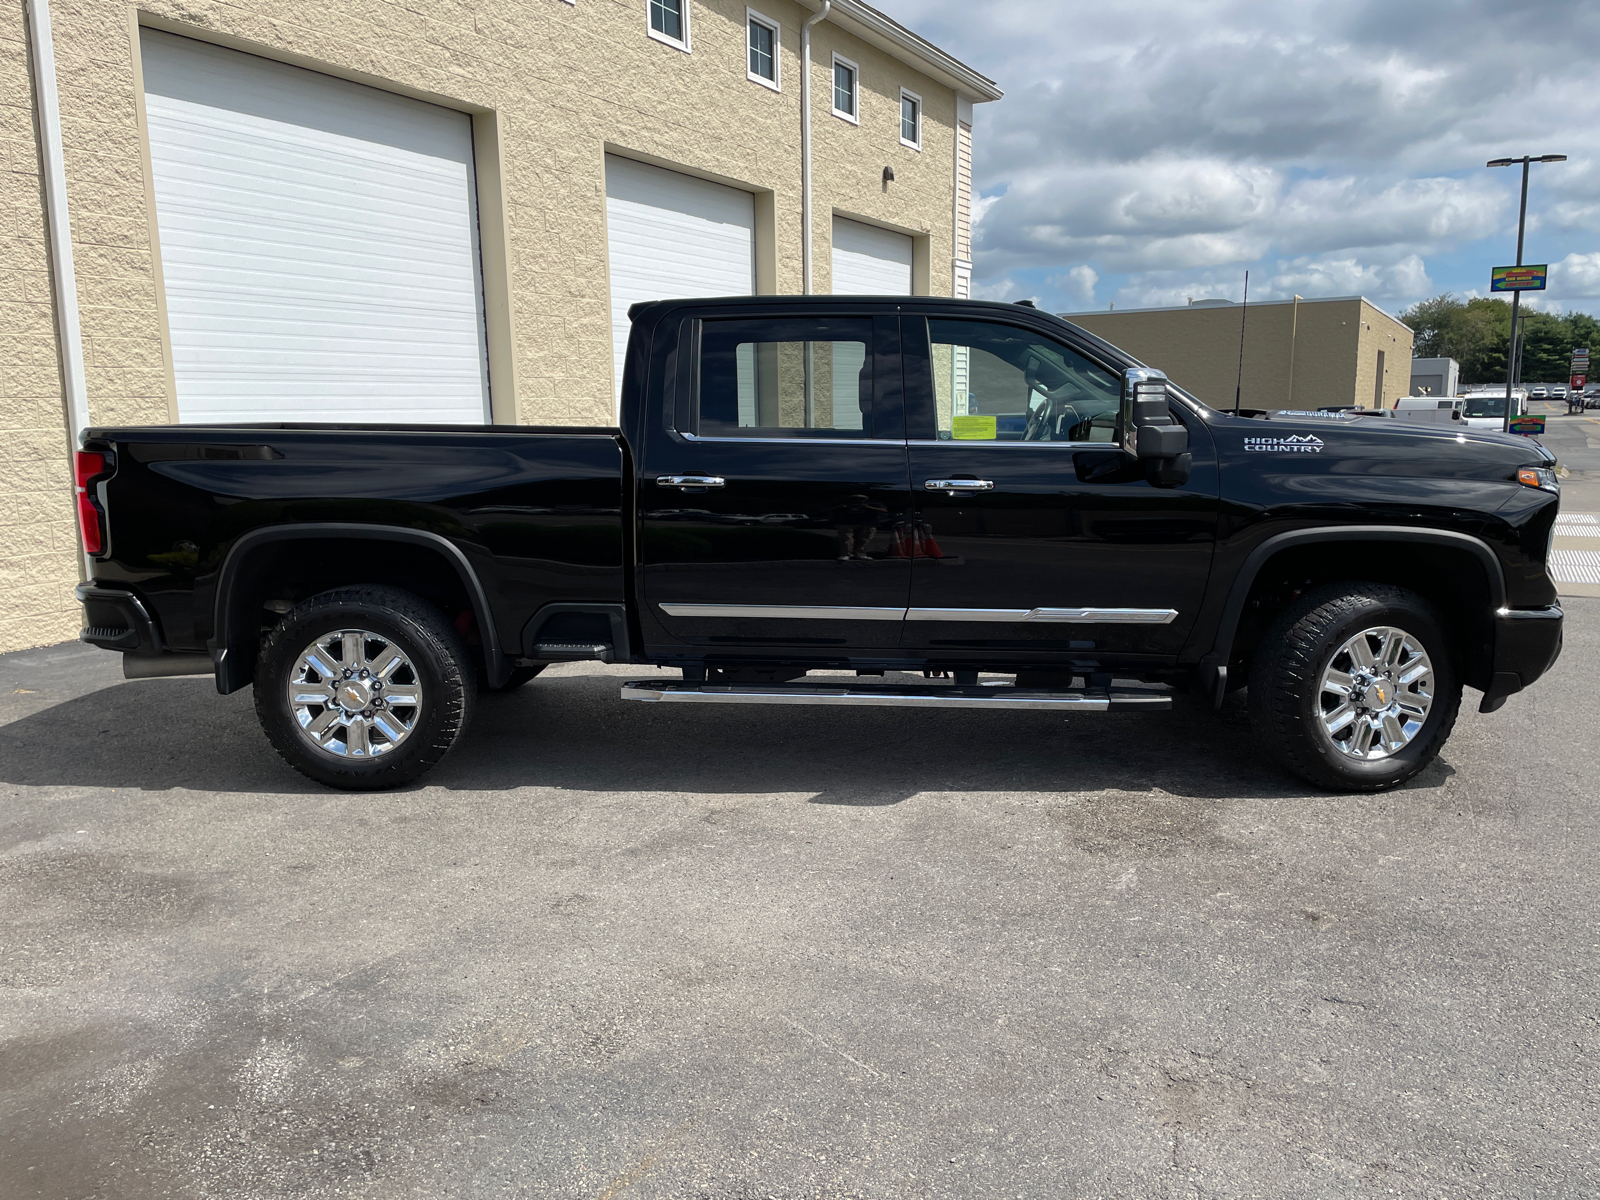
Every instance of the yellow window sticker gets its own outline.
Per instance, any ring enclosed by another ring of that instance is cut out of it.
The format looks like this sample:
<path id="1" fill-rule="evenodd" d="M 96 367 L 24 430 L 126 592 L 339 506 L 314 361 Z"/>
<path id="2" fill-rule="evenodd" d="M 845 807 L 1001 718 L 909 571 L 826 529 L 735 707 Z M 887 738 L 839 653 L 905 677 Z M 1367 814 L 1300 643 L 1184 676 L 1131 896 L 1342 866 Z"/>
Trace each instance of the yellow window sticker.
<path id="1" fill-rule="evenodd" d="M 997 420 L 994 415 L 964 415 L 953 417 L 952 436 L 954 440 L 996 440 Z"/>

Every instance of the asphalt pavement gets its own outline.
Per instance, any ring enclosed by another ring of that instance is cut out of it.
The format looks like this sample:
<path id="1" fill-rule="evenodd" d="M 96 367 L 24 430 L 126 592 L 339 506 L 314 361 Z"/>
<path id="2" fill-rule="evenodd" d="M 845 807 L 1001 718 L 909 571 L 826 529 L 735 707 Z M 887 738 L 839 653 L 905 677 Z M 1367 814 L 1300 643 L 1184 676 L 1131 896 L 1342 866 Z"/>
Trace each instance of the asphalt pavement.
<path id="1" fill-rule="evenodd" d="M 1600 410 L 1568 414 L 1565 402 L 1531 402 L 1532 413 L 1546 415 L 1546 433 L 1538 439 L 1558 456 L 1558 467 L 1563 469 L 1561 510 L 1554 543 L 1551 570 L 1562 596 L 1600 597 Z"/>
<path id="2" fill-rule="evenodd" d="M 364 797 L 321 790 L 279 763 L 255 725 L 249 692 L 219 698 L 206 678 L 121 682 L 115 656 L 72 646 L 0 656 L 0 1196 L 7 1200 L 370 1197 L 794 1200 L 830 1197 L 1588 1197 L 1599 1193 L 1595 756 L 1600 600 L 1574 598 L 1565 653 L 1549 677 L 1490 717 L 1469 704 L 1441 760 L 1400 792 L 1368 797 L 1313 793 L 1260 759 L 1241 710 L 1112 716 L 659 706 L 618 701 L 620 680 L 649 671 L 571 664 L 482 706 L 473 729 L 423 787 Z"/>

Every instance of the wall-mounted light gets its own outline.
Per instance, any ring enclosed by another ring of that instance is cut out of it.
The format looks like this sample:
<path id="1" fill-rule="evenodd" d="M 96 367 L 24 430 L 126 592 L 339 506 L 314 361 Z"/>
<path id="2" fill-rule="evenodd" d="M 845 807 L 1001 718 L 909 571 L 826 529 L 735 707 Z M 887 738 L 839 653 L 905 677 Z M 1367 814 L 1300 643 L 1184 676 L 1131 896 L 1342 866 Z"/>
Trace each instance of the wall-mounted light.
<path id="1" fill-rule="evenodd" d="M 892 166 L 884 166 L 882 175 L 883 181 L 886 184 L 895 180 L 895 173 Z"/>

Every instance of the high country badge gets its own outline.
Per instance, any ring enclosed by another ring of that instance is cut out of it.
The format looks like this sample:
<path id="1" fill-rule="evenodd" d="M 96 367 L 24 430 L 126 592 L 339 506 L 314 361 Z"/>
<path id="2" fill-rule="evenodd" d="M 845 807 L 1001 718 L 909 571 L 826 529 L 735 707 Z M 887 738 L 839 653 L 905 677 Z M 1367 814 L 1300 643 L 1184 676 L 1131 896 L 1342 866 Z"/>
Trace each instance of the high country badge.
<path id="1" fill-rule="evenodd" d="M 1249 436 L 1244 439 L 1244 451 L 1249 452 L 1286 453 L 1320 453 L 1324 447 L 1324 441 L 1313 435 L 1296 435 L 1287 437 Z"/>

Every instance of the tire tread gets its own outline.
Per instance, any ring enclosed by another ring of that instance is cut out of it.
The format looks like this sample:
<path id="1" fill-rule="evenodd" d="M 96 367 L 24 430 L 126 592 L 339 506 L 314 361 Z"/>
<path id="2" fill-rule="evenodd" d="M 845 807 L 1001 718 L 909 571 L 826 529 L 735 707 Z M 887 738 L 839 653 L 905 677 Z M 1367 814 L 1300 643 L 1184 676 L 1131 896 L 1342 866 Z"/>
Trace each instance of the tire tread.
<path id="1" fill-rule="evenodd" d="M 471 655 L 461 636 L 439 609 L 415 594 L 396 587 L 377 585 L 353 585 L 325 591 L 300 603 L 273 628 L 261 644 L 256 667 L 255 704 L 259 720 L 275 750 L 294 768 L 317 782 L 347 790 L 383 790 L 408 784 L 436 765 L 449 752 L 470 721 L 478 688 Z M 326 611 L 336 624 L 356 624 L 364 613 L 398 625 L 432 660 L 444 683 L 443 695 L 434 700 L 438 717 L 391 754 L 350 767 L 334 759 L 324 762 L 303 746 L 296 730 L 288 725 L 281 701 L 281 677 L 273 667 L 285 654 L 298 654 L 306 623 Z M 348 620 L 334 615 L 340 609 L 350 610 Z"/>
<path id="2" fill-rule="evenodd" d="M 1450 735 L 1458 715 L 1461 692 L 1454 663 L 1438 661 L 1449 653 L 1448 643 L 1430 647 L 1437 675 L 1442 666 L 1448 673 L 1448 684 L 1438 690 L 1435 703 L 1443 710 L 1433 729 L 1422 732 L 1425 740 L 1403 770 L 1366 775 L 1333 767 L 1306 725 L 1301 708 L 1305 688 L 1317 686 L 1322 654 L 1331 635 L 1364 610 L 1377 605 L 1416 608 L 1441 634 L 1446 627 L 1431 604 L 1413 592 L 1388 583 L 1341 582 L 1313 589 L 1278 615 L 1258 644 L 1250 676 L 1249 701 L 1253 728 L 1277 763 L 1307 782 L 1329 790 L 1375 792 L 1395 787 L 1416 775 L 1433 761 Z"/>

